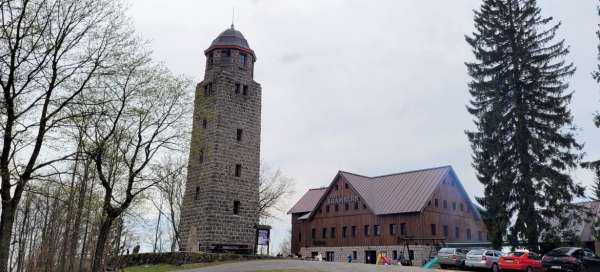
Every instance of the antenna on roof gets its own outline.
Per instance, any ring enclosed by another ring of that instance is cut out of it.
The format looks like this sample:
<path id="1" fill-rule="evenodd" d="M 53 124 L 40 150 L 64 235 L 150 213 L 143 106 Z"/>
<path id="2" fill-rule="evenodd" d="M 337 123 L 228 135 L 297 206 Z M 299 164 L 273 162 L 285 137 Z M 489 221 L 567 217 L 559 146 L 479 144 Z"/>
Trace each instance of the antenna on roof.
<path id="1" fill-rule="evenodd" d="M 231 25 L 231 29 L 234 29 L 234 23 L 235 13 L 235 9 L 236 8 L 232 7 L 232 12 Z"/>

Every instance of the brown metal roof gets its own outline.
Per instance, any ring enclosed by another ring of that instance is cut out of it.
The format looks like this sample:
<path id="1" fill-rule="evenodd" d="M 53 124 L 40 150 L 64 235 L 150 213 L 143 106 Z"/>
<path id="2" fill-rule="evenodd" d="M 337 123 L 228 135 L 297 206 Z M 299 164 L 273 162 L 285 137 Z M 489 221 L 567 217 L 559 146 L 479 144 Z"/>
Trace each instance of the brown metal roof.
<path id="1" fill-rule="evenodd" d="M 327 190 L 327 186 L 322 188 L 309 189 L 309 191 L 303 195 L 301 199 L 287 212 L 287 214 L 300 213 L 309 212 L 313 210 L 317 204 L 319 200 Z"/>
<path id="2" fill-rule="evenodd" d="M 340 175 L 344 177 L 364 200 L 373 213 L 377 215 L 399 213 L 403 213 L 420 212 L 438 186 L 451 171 L 451 166 L 440 167 L 400 173 L 371 178 L 341 171 Z"/>

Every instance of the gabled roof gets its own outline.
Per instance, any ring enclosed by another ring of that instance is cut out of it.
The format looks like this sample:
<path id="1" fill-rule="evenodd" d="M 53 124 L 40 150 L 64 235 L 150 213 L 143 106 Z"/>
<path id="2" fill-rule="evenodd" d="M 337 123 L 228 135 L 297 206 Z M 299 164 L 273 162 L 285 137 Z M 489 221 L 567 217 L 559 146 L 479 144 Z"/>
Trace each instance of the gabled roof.
<path id="1" fill-rule="evenodd" d="M 327 187 L 320 188 L 310 189 L 287 213 L 288 214 L 309 212 L 313 210 L 317 204 L 319 200 L 324 195 L 327 190 Z"/>
<path id="2" fill-rule="evenodd" d="M 359 196 L 364 202 L 367 207 L 376 215 L 407 213 L 417 213 L 423 210 L 435 191 L 444 181 L 448 182 L 452 179 L 458 185 L 457 188 L 459 192 L 472 207 L 473 214 L 479 219 L 480 216 L 476 208 L 473 204 L 453 171 L 451 166 L 443 166 L 441 167 L 431 168 L 374 177 L 369 177 L 343 171 L 339 171 L 329 186 L 327 187 L 309 190 L 288 213 L 307 213 L 298 219 L 308 219 L 315 213 L 310 213 L 325 199 L 327 192 L 331 190 L 332 185 L 337 179 L 341 177 L 348 182 L 350 186 Z"/>
<path id="3" fill-rule="evenodd" d="M 403 213 L 420 212 L 438 186 L 448 175 L 451 170 L 451 166 L 445 166 L 441 167 L 405 172 L 394 174 L 375 177 L 367 177 L 346 172 L 339 172 L 363 199 L 374 214 L 379 215 L 386 214 Z"/>

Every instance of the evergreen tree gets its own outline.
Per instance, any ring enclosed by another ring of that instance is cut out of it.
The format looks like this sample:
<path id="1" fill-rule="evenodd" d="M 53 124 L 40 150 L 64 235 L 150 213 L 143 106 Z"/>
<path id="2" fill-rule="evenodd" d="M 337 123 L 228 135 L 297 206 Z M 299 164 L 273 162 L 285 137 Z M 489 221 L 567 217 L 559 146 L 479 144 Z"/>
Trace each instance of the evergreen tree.
<path id="1" fill-rule="evenodd" d="M 565 79 L 575 72 L 573 64 L 563 61 L 569 50 L 561 39 L 556 42 L 555 35 L 560 25 L 552 23 L 552 17 L 543 17 L 535 0 L 484 0 L 480 8 L 474 12 L 475 32 L 470 36 L 466 36 L 466 40 L 473 50 L 475 60 L 466 64 L 470 77 L 469 90 L 472 96 L 468 110 L 474 116 L 476 129 L 466 133 L 473 147 L 474 164 L 479 180 L 485 187 L 484 196 L 480 200 L 492 222 L 496 223 L 490 232 L 492 240 L 499 239 L 508 226 L 510 241 L 527 240 L 530 249 L 536 249 L 542 232 L 552 227 L 547 223 L 556 215 L 564 215 L 572 207 L 571 202 L 574 197 L 583 195 L 584 189 L 573 181 L 568 173 L 579 162 L 581 146 L 575 140 L 571 114 L 568 108 L 572 94 L 567 91 L 569 86 Z M 559 218 L 562 222 L 567 218 Z"/>

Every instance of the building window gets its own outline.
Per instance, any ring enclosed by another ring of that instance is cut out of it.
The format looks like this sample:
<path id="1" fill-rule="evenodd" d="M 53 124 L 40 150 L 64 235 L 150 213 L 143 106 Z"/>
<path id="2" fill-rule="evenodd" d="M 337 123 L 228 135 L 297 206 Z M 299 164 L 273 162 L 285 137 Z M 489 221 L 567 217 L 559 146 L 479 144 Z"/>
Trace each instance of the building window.
<path id="1" fill-rule="evenodd" d="M 357 251 L 353 251 L 353 260 L 356 260 L 357 258 Z"/>
<path id="2" fill-rule="evenodd" d="M 345 183 L 345 188 L 348 189 L 349 187 L 348 183 Z"/>
<path id="3" fill-rule="evenodd" d="M 233 206 L 233 213 L 234 215 L 238 215 L 239 214 L 240 202 L 241 201 L 236 201 L 238 200 L 234 201 Z"/>
<path id="4" fill-rule="evenodd" d="M 204 118 L 202 122 L 202 126 L 205 130 L 207 127 L 207 120 L 205 119 Z"/>
<path id="5" fill-rule="evenodd" d="M 347 226 L 343 226 L 342 229 L 342 238 L 346 238 L 347 236 Z"/>
<path id="6" fill-rule="evenodd" d="M 298 241 L 301 242 L 302 240 L 302 236 L 300 231 L 298 234 Z"/>
<path id="7" fill-rule="evenodd" d="M 345 210 L 348 211 L 349 209 L 349 204 L 347 203 L 345 203 Z"/>
<path id="8" fill-rule="evenodd" d="M 324 240 L 327 236 L 327 228 L 322 228 L 322 237 Z"/>
<path id="9" fill-rule="evenodd" d="M 444 225 L 443 228 L 444 237 L 448 237 L 449 233 L 449 229 L 447 225 Z"/>
<path id="10" fill-rule="evenodd" d="M 239 94 L 240 92 L 240 83 L 236 83 L 235 86 L 235 94 Z"/>
<path id="11" fill-rule="evenodd" d="M 356 237 L 356 226 L 352 226 L 351 229 L 351 235 L 352 237 Z"/>
<path id="12" fill-rule="evenodd" d="M 447 207 L 447 201 L 445 200 L 443 200 L 443 208 L 446 209 Z"/>
<path id="13" fill-rule="evenodd" d="M 376 236 L 380 236 L 381 234 L 381 229 L 380 225 L 374 225 L 374 235 Z"/>
<path id="14" fill-rule="evenodd" d="M 431 206 L 431 201 L 428 201 L 428 206 Z"/>
<path id="15" fill-rule="evenodd" d="M 482 232 L 480 231 L 478 231 L 478 240 L 480 241 L 484 240 L 482 238 Z"/>
<path id="16" fill-rule="evenodd" d="M 199 162 L 202 163 L 203 163 L 204 159 L 204 152 L 202 148 L 199 153 Z"/>
<path id="17" fill-rule="evenodd" d="M 401 223 L 400 226 L 400 233 L 401 235 L 405 235 L 407 234 L 406 223 Z"/>
<path id="18" fill-rule="evenodd" d="M 235 169 L 235 176 L 237 177 L 241 177 L 241 170 L 242 172 L 241 164 L 236 164 Z"/>
<path id="19" fill-rule="evenodd" d="M 197 187 L 195 189 L 195 194 L 194 199 L 197 200 L 199 199 L 200 189 L 201 188 Z"/>
<path id="20" fill-rule="evenodd" d="M 213 53 L 210 53 L 208 56 L 208 62 L 209 64 L 213 64 Z"/>
<path id="21" fill-rule="evenodd" d="M 367 208 L 366 204 L 363 204 L 363 209 L 366 209 Z"/>
<path id="22" fill-rule="evenodd" d="M 242 93 L 244 96 L 248 95 L 248 87 L 249 86 L 245 85 L 244 84 Z"/>
<path id="23" fill-rule="evenodd" d="M 455 210 L 456 210 L 456 202 L 452 202 L 452 209 Z"/>
<path id="24" fill-rule="evenodd" d="M 356 202 L 354 204 L 354 209 L 357 210 L 358 210 L 359 204 L 360 203 Z"/>
<path id="25" fill-rule="evenodd" d="M 212 95 L 212 83 L 209 83 L 204 86 L 204 96 L 208 96 L 207 97 Z"/>
<path id="26" fill-rule="evenodd" d="M 246 54 L 242 53 L 239 54 L 240 57 L 239 62 L 240 62 L 239 64 L 243 67 L 247 66 L 246 65 L 246 56 L 247 58 Z"/>
<path id="27" fill-rule="evenodd" d="M 330 209 L 328 204 L 327 206 L 326 204 L 326 212 L 328 213 Z"/>
<path id="28" fill-rule="evenodd" d="M 390 235 L 394 236 L 394 234 L 395 236 L 397 231 L 396 228 L 397 227 L 396 224 L 390 224 L 389 227 L 389 231 Z"/>
<path id="29" fill-rule="evenodd" d="M 458 239 L 460 238 L 460 231 L 459 227 L 456 227 L 455 230 L 455 238 Z"/>
<path id="30" fill-rule="evenodd" d="M 365 237 L 369 236 L 369 225 L 365 225 L 364 228 L 364 235 Z"/>
<path id="31" fill-rule="evenodd" d="M 398 258 L 398 254 L 397 250 L 393 250 L 392 254 L 392 258 L 393 260 L 397 260 Z"/>
<path id="32" fill-rule="evenodd" d="M 237 131 L 236 138 L 238 142 L 242 141 L 243 134 L 243 130 L 241 129 L 237 129 Z"/>
<path id="33" fill-rule="evenodd" d="M 320 214 L 322 213 L 322 209 L 320 208 L 318 211 L 319 215 Z"/>
<path id="34" fill-rule="evenodd" d="M 335 227 L 331 227 L 330 234 L 331 234 L 331 238 L 335 238 L 336 236 L 336 229 Z"/>
<path id="35" fill-rule="evenodd" d="M 438 199 L 435 199 L 434 201 L 434 205 L 437 209 L 438 205 Z"/>
<path id="36" fill-rule="evenodd" d="M 437 235 L 436 230 L 437 232 L 436 224 L 431 224 L 431 234 L 432 236 L 436 236 Z"/>
<path id="37" fill-rule="evenodd" d="M 467 235 L 467 240 L 471 240 L 472 236 L 471 238 L 471 229 L 468 228 L 466 231 Z"/>
<path id="38" fill-rule="evenodd" d="M 464 206 L 462 202 L 460 204 L 460 210 L 463 211 L 464 211 Z"/>
<path id="39" fill-rule="evenodd" d="M 339 205 L 337 204 L 335 204 L 334 208 L 335 212 L 338 212 L 339 210 Z"/>
<path id="40" fill-rule="evenodd" d="M 231 56 L 231 50 L 229 49 L 225 49 L 227 50 L 222 50 L 221 53 L 226 56 L 229 57 Z"/>
<path id="41" fill-rule="evenodd" d="M 311 230 L 311 237 L 313 240 L 316 239 L 316 230 L 317 229 L 313 228 Z"/>
<path id="42" fill-rule="evenodd" d="M 338 185 L 336 184 L 335 183 L 334 188 L 337 192 L 338 188 Z"/>

